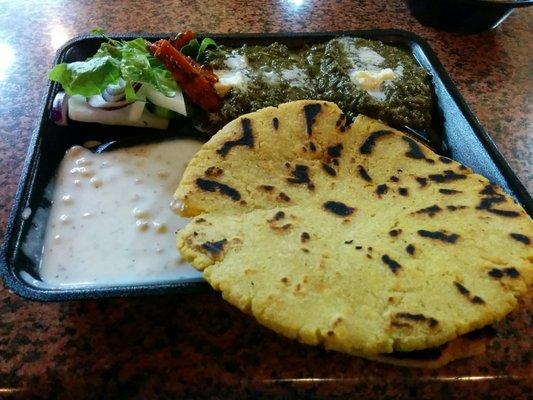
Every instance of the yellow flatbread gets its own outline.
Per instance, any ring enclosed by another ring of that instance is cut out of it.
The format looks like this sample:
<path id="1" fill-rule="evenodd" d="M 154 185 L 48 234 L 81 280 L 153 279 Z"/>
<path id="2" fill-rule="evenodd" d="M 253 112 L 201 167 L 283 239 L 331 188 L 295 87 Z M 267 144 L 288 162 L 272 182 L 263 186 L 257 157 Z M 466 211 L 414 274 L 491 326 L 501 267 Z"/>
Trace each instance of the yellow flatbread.
<path id="1" fill-rule="evenodd" d="M 207 142 L 189 164 L 175 196 L 184 203 L 184 213 L 195 218 L 178 234 L 177 245 L 182 255 L 204 274 L 205 279 L 231 303 L 277 332 L 305 343 L 389 362 L 383 353 L 414 351 L 438 346 L 502 318 L 517 305 L 517 297 L 526 292 L 533 275 L 533 224 L 526 212 L 499 188 L 455 161 L 439 156 L 410 137 L 375 120 L 361 116 L 347 127 L 340 110 L 335 104 L 321 101 L 298 101 L 260 110 L 232 121 Z M 454 357 L 441 359 L 439 365 Z"/>

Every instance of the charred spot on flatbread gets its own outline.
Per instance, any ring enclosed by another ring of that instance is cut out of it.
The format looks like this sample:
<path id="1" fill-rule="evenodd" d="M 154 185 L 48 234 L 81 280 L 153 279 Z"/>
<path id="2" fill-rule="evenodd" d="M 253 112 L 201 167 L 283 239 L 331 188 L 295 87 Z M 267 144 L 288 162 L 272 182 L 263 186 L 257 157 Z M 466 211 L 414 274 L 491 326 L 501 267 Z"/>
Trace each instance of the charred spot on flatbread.
<path id="1" fill-rule="evenodd" d="M 388 136 L 393 134 L 393 132 L 389 130 L 381 130 L 374 132 L 370 135 L 367 138 L 364 143 L 360 146 L 359 151 L 362 154 L 371 154 L 374 147 L 376 143 L 380 138 Z"/>
<path id="2" fill-rule="evenodd" d="M 232 200 L 237 201 L 241 200 L 241 196 L 238 190 L 233 188 L 228 185 L 212 180 L 208 180 L 200 178 L 196 179 L 196 184 L 198 188 L 204 191 L 211 192 L 218 192 L 223 195 L 231 198 Z"/>
<path id="3" fill-rule="evenodd" d="M 230 140 L 225 142 L 217 151 L 217 153 L 224 157 L 229 153 L 231 149 L 237 146 L 244 146 L 249 148 L 253 148 L 254 144 L 254 138 L 251 127 L 251 122 L 249 118 L 241 118 L 242 133 L 242 137 L 237 140 Z"/>
<path id="4" fill-rule="evenodd" d="M 311 136 L 313 132 L 313 126 L 316 120 L 317 115 L 319 114 L 322 108 L 322 105 L 318 103 L 314 103 L 316 104 L 308 104 L 303 107 L 306 125 L 306 130 L 308 135 Z"/>
<path id="5" fill-rule="evenodd" d="M 446 243 L 450 243 L 452 244 L 456 242 L 459 237 L 459 235 L 454 233 L 447 233 L 443 231 L 434 231 L 422 230 L 418 230 L 418 234 L 422 237 L 427 238 L 438 240 Z"/>
<path id="6" fill-rule="evenodd" d="M 336 201 L 328 201 L 323 204 L 324 209 L 330 212 L 339 216 L 343 216 L 343 217 L 351 215 L 355 210 L 355 208 L 349 206 L 342 202 Z"/>

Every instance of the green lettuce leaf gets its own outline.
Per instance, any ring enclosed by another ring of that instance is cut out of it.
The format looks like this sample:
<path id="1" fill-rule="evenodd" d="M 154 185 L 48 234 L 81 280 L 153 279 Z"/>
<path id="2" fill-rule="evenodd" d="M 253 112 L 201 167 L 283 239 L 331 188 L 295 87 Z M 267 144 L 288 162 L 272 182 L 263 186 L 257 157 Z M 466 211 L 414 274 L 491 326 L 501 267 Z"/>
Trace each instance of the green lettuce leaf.
<path id="1" fill-rule="evenodd" d="M 200 45 L 197 39 L 195 38 L 190 40 L 187 44 L 180 49 L 181 53 L 194 59 L 197 57 L 199 49 L 200 49 Z"/>
<path id="2" fill-rule="evenodd" d="M 198 54 L 196 60 L 199 61 L 204 57 L 205 52 L 209 46 L 213 46 L 216 48 L 218 47 L 216 43 L 213 39 L 209 38 L 204 38 L 201 43 L 198 50 Z"/>
<path id="3" fill-rule="evenodd" d="M 194 59 L 199 62 L 202 61 L 206 51 L 209 46 L 213 46 L 216 48 L 218 47 L 216 43 L 213 39 L 209 38 L 204 38 L 200 44 L 196 38 L 189 40 L 189 43 L 182 47 L 180 51 L 185 55 L 190 57 Z"/>
<path id="4" fill-rule="evenodd" d="M 86 61 L 82 62 L 65 63 L 56 65 L 49 73 L 49 78 L 60 83 L 67 94 L 71 95 L 76 94 L 80 94 L 87 97 L 101 93 L 105 89 L 107 85 L 117 82 L 120 77 L 120 64 L 114 58 L 107 56 L 92 58 Z"/>
<path id="5" fill-rule="evenodd" d="M 139 38 L 129 41 L 111 39 L 106 37 L 101 30 L 95 30 L 95 33 L 103 35 L 108 41 L 102 43 L 96 54 L 85 61 L 59 64 L 49 71 L 48 78 L 61 84 L 66 93 L 70 95 L 79 94 L 87 97 L 101 93 L 108 85 L 117 83 L 121 77 L 126 83 L 126 98 L 130 101 L 135 100 L 134 83 L 149 84 L 167 96 L 173 96 L 178 89 L 177 84 L 172 75 L 160 61 L 149 53 L 148 48 L 149 43 L 144 38 Z"/>

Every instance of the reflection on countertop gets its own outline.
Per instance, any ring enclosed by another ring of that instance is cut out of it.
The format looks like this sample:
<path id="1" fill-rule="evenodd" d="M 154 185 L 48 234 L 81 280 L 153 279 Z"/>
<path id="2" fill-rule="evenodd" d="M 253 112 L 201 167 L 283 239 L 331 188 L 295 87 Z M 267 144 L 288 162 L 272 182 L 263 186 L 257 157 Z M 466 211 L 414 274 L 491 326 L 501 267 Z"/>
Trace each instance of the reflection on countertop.
<path id="1" fill-rule="evenodd" d="M 394 367 L 302 345 L 274 334 L 224 302 L 217 293 L 209 291 L 187 295 L 46 304 L 30 302 L 2 290 L 0 294 L 0 398 L 227 398 L 368 398 L 491 397 L 501 399 L 527 398 L 531 388 L 532 349 L 528 332 L 532 309 L 529 297 L 525 305 L 497 325 L 498 338 L 492 341 L 486 355 L 454 363 L 437 371 L 421 371 Z M 532 93 L 530 60 L 533 49 L 530 33 L 533 9 L 519 10 L 494 31 L 470 36 L 442 32 L 419 25 L 409 13 L 404 1 L 297 0 L 194 2 L 180 0 L 155 2 L 61 0 L 39 1 L 3 0 L 0 9 L 0 219 L 0 234 L 4 229 L 28 143 L 39 112 L 39 105 L 46 88 L 46 71 L 51 66 L 55 52 L 66 40 L 99 26 L 109 32 L 150 32 L 177 31 L 188 28 L 200 31 L 223 32 L 323 31 L 374 28 L 396 28 L 414 31 L 428 40 L 468 102 L 527 187 L 533 190 L 533 156 L 531 98 Z"/>

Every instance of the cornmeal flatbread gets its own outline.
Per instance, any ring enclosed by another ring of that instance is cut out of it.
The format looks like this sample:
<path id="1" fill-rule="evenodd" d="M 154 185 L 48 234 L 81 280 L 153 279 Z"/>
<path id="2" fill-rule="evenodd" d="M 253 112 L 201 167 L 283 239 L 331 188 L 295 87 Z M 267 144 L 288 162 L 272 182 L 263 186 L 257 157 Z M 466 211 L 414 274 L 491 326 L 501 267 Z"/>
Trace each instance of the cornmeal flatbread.
<path id="1" fill-rule="evenodd" d="M 501 319 L 517 305 L 517 297 L 526 292 L 533 276 L 533 224 L 526 212 L 499 188 L 459 163 L 439 156 L 410 137 L 370 118 L 360 116 L 349 126 L 336 104 L 320 101 L 297 101 L 247 114 L 231 122 L 206 143 L 189 164 L 175 196 L 183 202 L 185 215 L 195 218 L 178 234 L 177 245 L 183 257 L 204 273 L 205 279 L 231 303 L 254 316 L 262 324 L 286 336 L 308 344 L 323 344 L 326 348 L 389 362 L 393 352 L 407 352 L 436 347 Z M 457 346 L 453 356 L 443 357 L 429 366 L 439 366 L 467 351 Z"/>

